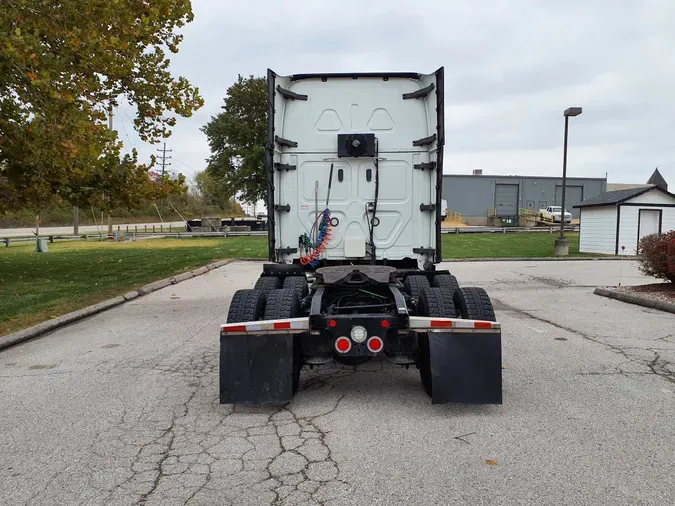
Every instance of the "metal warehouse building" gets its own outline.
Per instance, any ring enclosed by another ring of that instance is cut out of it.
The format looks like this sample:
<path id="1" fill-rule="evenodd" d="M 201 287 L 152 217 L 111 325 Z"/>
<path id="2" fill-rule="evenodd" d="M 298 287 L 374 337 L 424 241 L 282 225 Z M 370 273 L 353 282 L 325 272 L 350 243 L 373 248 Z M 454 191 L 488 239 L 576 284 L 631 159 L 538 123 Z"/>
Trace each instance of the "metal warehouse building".
<path id="1" fill-rule="evenodd" d="M 517 217 L 520 209 L 538 210 L 553 205 L 561 205 L 562 195 L 562 177 L 556 177 L 470 175 L 447 175 L 443 175 L 443 198 L 447 201 L 448 209 L 461 214 L 464 222 L 469 225 L 485 225 L 491 213 L 499 217 Z M 607 190 L 607 178 L 573 178 L 567 177 L 566 208 L 575 218 L 579 218 L 579 209 L 574 207 L 583 201 L 601 194 Z"/>

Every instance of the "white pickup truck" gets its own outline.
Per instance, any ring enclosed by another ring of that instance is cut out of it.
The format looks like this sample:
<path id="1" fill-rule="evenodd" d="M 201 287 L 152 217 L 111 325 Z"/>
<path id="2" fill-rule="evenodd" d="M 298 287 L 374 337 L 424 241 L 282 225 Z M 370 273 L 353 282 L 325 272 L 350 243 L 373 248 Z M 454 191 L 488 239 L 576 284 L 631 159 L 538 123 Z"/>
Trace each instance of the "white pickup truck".
<path id="1" fill-rule="evenodd" d="M 548 221 L 559 222 L 561 221 L 561 206 L 549 206 L 544 209 L 539 209 L 539 217 L 544 219 Z M 572 219 L 572 214 L 565 210 L 564 216 L 566 223 L 571 223 Z"/>
<path id="2" fill-rule="evenodd" d="M 446 218 L 448 209 L 447 200 L 443 199 L 440 201 L 442 202 L 441 211 L 441 219 L 443 222 Z"/>

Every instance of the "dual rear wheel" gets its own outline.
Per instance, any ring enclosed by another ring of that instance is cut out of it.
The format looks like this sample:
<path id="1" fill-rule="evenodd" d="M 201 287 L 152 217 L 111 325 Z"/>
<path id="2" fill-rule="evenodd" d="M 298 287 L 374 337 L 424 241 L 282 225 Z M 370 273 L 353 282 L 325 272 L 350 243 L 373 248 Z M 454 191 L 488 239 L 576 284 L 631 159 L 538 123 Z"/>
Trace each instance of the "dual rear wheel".
<path id="1" fill-rule="evenodd" d="M 455 288 L 449 283 L 445 285 L 426 288 L 421 292 L 417 308 L 418 313 L 422 316 L 445 318 L 458 318 L 474 320 L 496 321 L 493 305 L 485 289 L 474 287 Z M 427 394 L 432 396 L 433 378 L 431 364 L 431 352 L 429 344 L 429 335 L 421 332 L 418 336 L 418 359 L 417 363 L 420 373 L 422 384 Z"/>
<path id="2" fill-rule="evenodd" d="M 239 290 L 233 296 L 228 313 L 227 323 L 263 320 L 272 320 L 298 317 L 300 307 L 300 298 L 297 291 L 291 288 L 271 288 L 272 283 L 266 280 L 269 290 L 265 291 L 259 289 Z M 292 386 L 293 395 L 298 391 L 300 373 L 302 366 L 301 344 L 299 335 L 292 335 L 293 355 Z M 278 278 L 267 277 L 258 279 L 275 280 Z"/>

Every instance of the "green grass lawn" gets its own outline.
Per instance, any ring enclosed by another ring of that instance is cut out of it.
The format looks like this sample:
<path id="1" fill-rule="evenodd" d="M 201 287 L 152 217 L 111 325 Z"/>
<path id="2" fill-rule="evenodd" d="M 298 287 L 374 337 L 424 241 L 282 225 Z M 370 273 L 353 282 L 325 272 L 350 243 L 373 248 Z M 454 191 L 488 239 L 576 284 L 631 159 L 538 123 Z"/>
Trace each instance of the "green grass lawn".
<path id="1" fill-rule="evenodd" d="M 266 255 L 267 237 L 248 237 L 220 239 L 157 239 L 139 240 L 133 243 L 119 242 L 79 241 L 56 242 L 49 245 L 49 253 L 34 253 L 35 243 L 15 243 L 9 248 L 0 245 L 0 336 L 127 292 L 150 282 L 197 268 L 219 259 L 238 257 L 254 258 Z"/>
<path id="2" fill-rule="evenodd" d="M 552 257 L 554 252 L 554 243 L 559 234 L 555 233 L 535 232 L 537 233 L 480 233 L 446 234 L 442 235 L 442 255 L 444 259 L 481 258 Z M 569 241 L 569 250 L 570 256 L 579 256 L 578 247 L 578 233 L 565 233 Z"/>
<path id="3" fill-rule="evenodd" d="M 150 239 L 133 242 L 68 241 L 49 244 L 49 253 L 36 254 L 34 243 L 15 243 L 9 248 L 0 247 L 0 336 L 124 293 L 153 281 L 194 269 L 219 259 L 230 258 L 267 258 L 267 237 L 236 237 L 236 238 Z M 443 258 L 552 257 L 556 234 L 538 233 L 500 234 L 476 234 L 443 235 Z M 571 255 L 578 255 L 578 234 L 568 234 Z"/>

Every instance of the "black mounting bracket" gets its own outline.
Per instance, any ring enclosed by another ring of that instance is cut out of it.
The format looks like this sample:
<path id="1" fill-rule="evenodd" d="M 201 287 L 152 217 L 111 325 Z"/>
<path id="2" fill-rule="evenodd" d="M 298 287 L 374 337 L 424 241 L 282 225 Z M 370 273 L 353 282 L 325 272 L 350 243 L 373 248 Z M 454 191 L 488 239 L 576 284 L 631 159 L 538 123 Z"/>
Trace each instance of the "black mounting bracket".
<path id="1" fill-rule="evenodd" d="M 274 207 L 275 211 L 282 212 L 290 212 L 291 208 L 289 204 L 285 204 L 287 205 L 275 205 Z"/>
<path id="2" fill-rule="evenodd" d="M 287 247 L 285 248 L 281 248 L 276 250 L 278 254 L 282 255 L 286 255 L 295 253 L 299 252 L 297 248 L 293 248 Z"/>
<path id="3" fill-rule="evenodd" d="M 278 136 L 275 136 L 275 141 L 279 144 L 283 146 L 292 147 L 297 147 L 298 143 L 297 142 L 282 138 Z"/>
<path id="4" fill-rule="evenodd" d="M 434 204 L 420 204 L 420 211 L 424 212 L 427 211 L 435 211 L 436 207 L 436 205 Z"/>
<path id="5" fill-rule="evenodd" d="M 432 134 L 434 135 L 425 138 L 414 141 L 413 142 L 413 146 L 426 146 L 432 144 L 436 139 L 437 138 L 436 134 Z"/>
<path id="6" fill-rule="evenodd" d="M 412 167 L 417 170 L 423 170 L 421 171 L 428 170 L 435 170 L 436 168 L 436 162 L 426 162 L 424 163 L 416 164 Z"/>
<path id="7" fill-rule="evenodd" d="M 279 85 L 278 84 L 276 89 L 284 98 L 292 100 L 301 100 L 305 101 L 309 100 L 307 95 L 299 94 L 283 88 Z"/>
<path id="8" fill-rule="evenodd" d="M 412 99 L 425 98 L 430 92 L 434 90 L 435 86 L 432 82 L 430 85 L 426 87 L 411 93 L 405 93 L 401 96 L 404 100 L 408 99 Z"/>
<path id="9" fill-rule="evenodd" d="M 420 247 L 422 248 L 413 248 L 412 252 L 416 254 L 427 255 L 434 255 L 435 253 L 435 249 L 431 248 L 424 248 Z"/>
<path id="10" fill-rule="evenodd" d="M 287 164 L 276 162 L 275 161 L 274 166 L 275 170 L 281 171 L 284 170 L 288 171 L 291 170 L 295 170 L 297 169 L 296 165 Z"/>

